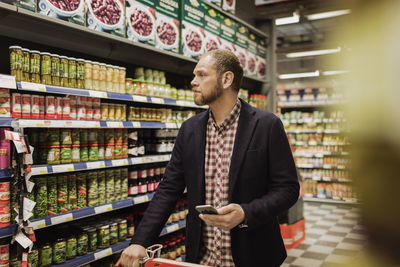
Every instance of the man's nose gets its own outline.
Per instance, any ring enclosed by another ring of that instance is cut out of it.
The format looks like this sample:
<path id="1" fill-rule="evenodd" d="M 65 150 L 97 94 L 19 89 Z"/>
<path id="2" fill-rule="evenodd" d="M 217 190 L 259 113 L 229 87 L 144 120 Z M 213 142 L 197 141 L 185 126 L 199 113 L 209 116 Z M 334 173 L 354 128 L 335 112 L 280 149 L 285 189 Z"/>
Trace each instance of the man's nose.
<path id="1" fill-rule="evenodd" d="M 198 85 L 198 81 L 197 83 L 196 78 L 193 78 L 190 84 L 191 84 L 192 87 L 194 87 Z"/>

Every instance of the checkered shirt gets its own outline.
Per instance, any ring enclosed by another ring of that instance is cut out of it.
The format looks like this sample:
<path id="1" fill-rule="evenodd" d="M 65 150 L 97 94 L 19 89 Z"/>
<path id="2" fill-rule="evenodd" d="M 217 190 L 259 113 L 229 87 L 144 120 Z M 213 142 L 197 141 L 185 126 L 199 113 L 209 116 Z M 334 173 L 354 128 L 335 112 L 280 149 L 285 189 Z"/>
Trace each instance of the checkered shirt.
<path id="1" fill-rule="evenodd" d="M 219 208 L 228 204 L 229 175 L 229 171 L 234 143 L 238 122 L 241 106 L 239 98 L 236 104 L 228 117 L 218 127 L 210 111 L 210 115 L 207 125 L 207 137 L 205 155 L 205 203 L 213 206 Z M 225 231 L 209 225 L 205 225 L 203 232 L 203 240 L 205 245 L 204 254 L 200 264 L 219 267 L 235 267 L 231 252 L 231 242 L 230 231 Z"/>

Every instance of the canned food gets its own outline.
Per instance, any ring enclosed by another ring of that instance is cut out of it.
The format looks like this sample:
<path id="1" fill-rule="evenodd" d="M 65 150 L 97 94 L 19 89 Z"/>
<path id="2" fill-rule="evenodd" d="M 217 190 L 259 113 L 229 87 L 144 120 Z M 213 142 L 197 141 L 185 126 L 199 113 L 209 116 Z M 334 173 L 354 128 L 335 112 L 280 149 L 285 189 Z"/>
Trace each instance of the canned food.
<path id="1" fill-rule="evenodd" d="M 98 202 L 93 200 L 97 200 L 98 199 L 98 181 L 97 172 L 89 172 L 87 178 L 87 189 L 88 199 L 92 201 L 93 202 Z M 89 206 L 91 206 L 90 204 Z"/>
<path id="2" fill-rule="evenodd" d="M 7 205 L 0 205 L 0 227 L 4 227 L 10 225 L 10 216 L 11 218 L 10 209 L 10 204 L 5 204 Z"/>
<path id="3" fill-rule="evenodd" d="M 51 72 L 52 84 L 58 86 L 60 86 L 60 56 L 55 54 L 52 54 L 51 57 Z"/>
<path id="4" fill-rule="evenodd" d="M 88 250 L 88 235 L 84 229 L 78 236 L 77 247 L 77 254 L 79 255 L 83 255 L 87 254 Z"/>
<path id="5" fill-rule="evenodd" d="M 45 103 L 45 97 L 43 96 L 39 96 L 39 117 L 40 119 L 44 119 L 45 117 L 45 106 L 46 108 Z"/>
<path id="6" fill-rule="evenodd" d="M 103 145 L 105 142 L 105 134 L 104 130 L 99 130 L 98 133 L 97 138 L 97 142 L 99 145 Z"/>
<path id="7" fill-rule="evenodd" d="M 71 145 L 62 145 L 61 148 L 61 152 L 60 150 L 61 155 L 60 157 L 61 163 L 71 163 L 72 161 L 72 152 Z"/>
<path id="8" fill-rule="evenodd" d="M 105 248 L 109 246 L 110 244 L 110 229 L 109 225 L 104 225 L 97 228 L 97 239 L 98 243 L 97 244 L 97 248 Z"/>
<path id="9" fill-rule="evenodd" d="M 94 98 L 93 101 L 93 120 L 100 120 L 101 118 L 101 112 L 100 99 L 98 98 Z"/>
<path id="10" fill-rule="evenodd" d="M 89 247 L 88 250 L 91 251 L 95 251 L 97 248 L 97 232 L 96 228 L 89 228 L 88 230 L 87 228 L 88 239 L 88 243 Z"/>
<path id="11" fill-rule="evenodd" d="M 59 129 L 50 129 L 49 128 L 48 133 L 47 141 L 50 146 L 55 146 L 60 145 L 60 133 Z"/>
<path id="12" fill-rule="evenodd" d="M 77 178 L 76 174 L 70 174 L 68 178 L 68 209 L 71 210 L 76 210 L 78 209 L 77 200 Z"/>
<path id="13" fill-rule="evenodd" d="M 112 222 L 114 223 L 111 223 L 109 228 L 110 230 L 110 236 L 109 240 L 110 244 L 114 244 L 118 242 L 118 223 L 116 222 Z"/>
<path id="14" fill-rule="evenodd" d="M 57 193 L 58 195 L 57 188 L 57 177 L 55 176 L 49 176 L 47 179 L 47 212 L 48 216 L 49 216 L 57 214 L 58 209 L 57 200 Z"/>
<path id="15" fill-rule="evenodd" d="M 72 145 L 71 157 L 71 161 L 74 162 L 80 162 L 80 145 Z"/>
<path id="16" fill-rule="evenodd" d="M 89 160 L 89 156 L 88 145 L 81 145 L 80 148 L 80 161 L 85 162 Z"/>
<path id="17" fill-rule="evenodd" d="M 35 247 L 37 246 L 34 246 L 28 256 L 28 261 L 31 265 L 29 266 L 34 267 L 38 267 L 39 265 L 39 250 Z"/>
<path id="18" fill-rule="evenodd" d="M 98 196 L 99 204 L 101 204 L 106 203 L 106 184 L 105 175 L 105 171 L 99 171 L 97 172 L 98 178 Z"/>
<path id="19" fill-rule="evenodd" d="M 57 177 L 57 192 L 58 212 L 60 213 L 69 211 L 68 206 L 68 176 L 66 175 L 62 175 Z"/>
<path id="20" fill-rule="evenodd" d="M 77 240 L 75 236 L 72 236 L 68 238 L 66 242 L 66 258 L 68 259 L 72 259 L 76 257 L 77 253 Z"/>
<path id="21" fill-rule="evenodd" d="M 108 120 L 108 104 L 106 103 L 101 103 L 101 120 L 105 121 Z"/>
<path id="22" fill-rule="evenodd" d="M 81 129 L 80 132 L 80 144 L 87 145 L 88 143 L 88 133 L 86 129 Z"/>
<path id="23" fill-rule="evenodd" d="M 62 119 L 63 102 L 63 98 L 61 97 L 55 97 L 55 108 L 56 112 L 55 115 L 56 119 Z"/>
<path id="24" fill-rule="evenodd" d="M 3 181 L 5 182 L 0 182 L 0 204 L 10 204 L 10 182 L 8 181 Z"/>
<path id="25" fill-rule="evenodd" d="M 75 96 L 69 96 L 70 102 L 70 119 L 75 120 L 76 120 L 77 116 L 77 107 L 76 109 L 77 101 L 77 97 Z"/>
<path id="26" fill-rule="evenodd" d="M 47 164 L 59 164 L 60 162 L 60 147 L 58 146 L 49 146 L 48 150 L 47 151 Z"/>
<path id="27" fill-rule="evenodd" d="M 56 100 L 54 96 L 46 96 L 45 101 L 45 118 L 48 119 L 55 119 L 56 117 Z"/>
<path id="28" fill-rule="evenodd" d="M 65 128 L 61 130 L 61 144 L 64 145 L 71 145 L 72 143 L 71 129 L 67 129 Z"/>
<path id="29" fill-rule="evenodd" d="M 11 104 L 10 99 L 11 99 L 9 90 L 0 88 L 0 117 L 10 117 L 11 115 L 10 110 Z"/>
<path id="30" fill-rule="evenodd" d="M 88 97 L 86 101 L 86 120 L 93 120 L 93 107 L 92 98 L 90 98 Z"/>
<path id="31" fill-rule="evenodd" d="M 81 104 L 78 104 L 77 107 L 77 120 L 86 120 L 86 106 Z"/>
<path id="32" fill-rule="evenodd" d="M 10 65 L 11 75 L 15 76 L 17 81 L 21 81 L 22 79 L 22 71 L 23 59 L 23 55 L 22 48 L 19 46 L 11 46 L 9 47 L 10 57 Z"/>
<path id="33" fill-rule="evenodd" d="M 65 262 L 66 260 L 66 241 L 64 238 L 60 238 L 53 244 L 52 249 L 53 247 L 52 259 L 52 263 L 55 264 L 60 264 Z"/>
<path id="34" fill-rule="evenodd" d="M 122 105 L 117 105 L 116 103 L 115 108 L 115 112 L 114 117 L 116 118 L 113 118 L 117 121 L 121 121 L 122 120 L 121 116 L 122 118 Z"/>
<path id="35" fill-rule="evenodd" d="M 92 62 L 88 60 L 87 60 L 83 63 L 85 63 L 84 68 L 85 66 L 85 88 L 89 90 L 93 89 L 92 82 Z"/>
<path id="36" fill-rule="evenodd" d="M 39 119 L 40 115 L 40 111 L 39 104 L 40 106 L 39 100 L 39 96 L 37 95 L 32 95 L 31 98 L 31 102 L 30 109 L 31 107 L 30 116 L 33 119 Z"/>
<path id="37" fill-rule="evenodd" d="M 113 145 L 107 144 L 105 148 L 105 153 L 104 158 L 107 159 L 113 159 L 115 158 L 114 154 L 115 146 Z"/>
<path id="38" fill-rule="evenodd" d="M 106 145 L 113 145 L 115 142 L 115 133 L 114 129 L 106 129 L 105 134 L 105 141 Z"/>
<path id="39" fill-rule="evenodd" d="M 87 207 L 87 188 L 86 183 L 87 177 L 87 173 L 83 173 L 81 172 L 77 174 L 77 188 L 78 192 L 77 199 L 77 204 L 79 208 L 82 208 Z"/>
<path id="40" fill-rule="evenodd" d="M 16 118 L 20 118 L 22 117 L 21 110 L 22 112 L 21 99 L 21 94 L 17 93 L 13 93 L 12 96 L 12 117 Z"/>
<path id="41" fill-rule="evenodd" d="M 127 237 L 127 220 L 125 219 L 123 219 L 118 221 L 118 237 L 119 241 L 122 241 L 126 239 Z"/>
<path id="42" fill-rule="evenodd" d="M 115 105 L 113 104 L 108 104 L 108 120 L 113 121 L 116 119 L 115 116 Z"/>
<path id="43" fill-rule="evenodd" d="M 11 151 L 10 146 L 10 142 L 8 141 L 0 141 L 0 169 L 10 168 L 10 152 Z"/>
<path id="44" fill-rule="evenodd" d="M 40 249 L 39 258 L 39 262 L 41 267 L 47 267 L 51 266 L 52 262 L 52 257 L 53 259 L 52 252 L 52 246 L 51 248 L 50 244 L 44 244 Z"/>
<path id="45" fill-rule="evenodd" d="M 35 187 L 36 189 L 35 194 L 35 198 L 36 204 L 34 210 L 34 212 L 35 218 L 39 218 L 47 216 L 47 208 L 48 204 L 47 191 L 47 179 L 36 178 L 35 181 Z"/>
<path id="46" fill-rule="evenodd" d="M 51 85 L 51 58 L 50 53 L 45 52 L 41 52 L 43 53 L 40 53 L 41 57 L 41 81 L 43 84 L 47 84 Z"/>
<path id="47" fill-rule="evenodd" d="M 105 149 L 104 145 L 99 145 L 98 150 L 98 160 L 104 160 L 105 158 Z"/>
<path id="48" fill-rule="evenodd" d="M 70 113 L 71 113 L 70 99 L 69 97 L 65 97 L 63 98 L 62 99 L 62 119 L 68 120 L 71 119 Z"/>

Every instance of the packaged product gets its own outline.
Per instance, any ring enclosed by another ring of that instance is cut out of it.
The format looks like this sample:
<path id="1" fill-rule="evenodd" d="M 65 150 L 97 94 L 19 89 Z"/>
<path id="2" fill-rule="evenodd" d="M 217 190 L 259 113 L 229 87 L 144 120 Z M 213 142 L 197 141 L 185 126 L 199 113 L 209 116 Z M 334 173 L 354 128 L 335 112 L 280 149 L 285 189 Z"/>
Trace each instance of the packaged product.
<path id="1" fill-rule="evenodd" d="M 127 38 L 131 40 L 136 42 L 140 42 L 154 46 L 155 44 L 156 21 L 155 10 L 155 0 L 126 0 L 126 11 L 127 23 L 126 30 Z"/>
<path id="2" fill-rule="evenodd" d="M 201 2 L 204 12 L 204 29 L 205 39 L 204 52 L 215 50 L 220 48 L 221 44 L 220 36 L 221 32 L 221 22 L 218 17 L 218 11 L 217 11 L 204 2 Z"/>
<path id="3" fill-rule="evenodd" d="M 230 12 L 230 13 L 235 14 L 236 2 L 236 0 L 222 0 L 222 2 L 221 6 L 223 10 Z"/>
<path id="4" fill-rule="evenodd" d="M 180 0 L 161 0 L 156 2 L 155 8 L 156 10 L 156 19 L 155 46 L 158 48 L 178 53 L 179 52 L 180 34 Z"/>
<path id="5" fill-rule="evenodd" d="M 181 46 L 182 54 L 186 56 L 198 59 L 200 55 L 204 52 L 205 41 L 204 26 L 204 15 L 205 11 L 200 1 L 196 0 L 182 0 L 181 29 Z"/>
<path id="6" fill-rule="evenodd" d="M 38 0 L 38 13 L 46 15 L 55 18 L 70 22 L 76 24 L 84 26 L 85 24 L 85 5 L 84 0 L 65 1 L 53 0 Z"/>

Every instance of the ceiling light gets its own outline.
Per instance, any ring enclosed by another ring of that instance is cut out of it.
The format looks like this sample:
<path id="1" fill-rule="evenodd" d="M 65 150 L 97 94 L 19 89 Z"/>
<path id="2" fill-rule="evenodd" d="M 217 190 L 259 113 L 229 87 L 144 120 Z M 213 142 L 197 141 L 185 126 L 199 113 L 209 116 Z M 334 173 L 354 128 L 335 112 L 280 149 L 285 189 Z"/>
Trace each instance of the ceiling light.
<path id="1" fill-rule="evenodd" d="M 347 9 L 343 10 L 339 10 L 326 12 L 318 13 L 307 15 L 307 19 L 310 20 L 315 20 L 322 19 L 339 16 L 344 15 L 351 13 L 351 11 L 350 9 Z"/>
<path id="2" fill-rule="evenodd" d="M 337 53 L 341 51 L 341 49 L 339 46 L 338 48 L 332 49 L 317 50 L 307 51 L 298 52 L 290 53 L 286 54 L 286 57 L 290 58 L 303 57 L 319 55 L 323 55 L 328 54 Z"/>
<path id="3" fill-rule="evenodd" d="M 295 73 L 281 74 L 279 75 L 279 79 L 286 79 L 301 78 L 314 77 L 318 77 L 320 73 L 319 72 L 318 70 L 314 72 L 311 72 Z"/>
<path id="4" fill-rule="evenodd" d="M 336 70 L 334 71 L 325 71 L 321 73 L 325 76 L 334 75 L 336 75 L 348 73 L 350 72 L 347 70 Z"/>
<path id="5" fill-rule="evenodd" d="M 295 12 L 294 11 L 293 16 L 289 17 L 286 17 L 275 19 L 275 25 L 282 25 L 298 23 L 300 19 L 299 15 Z"/>

